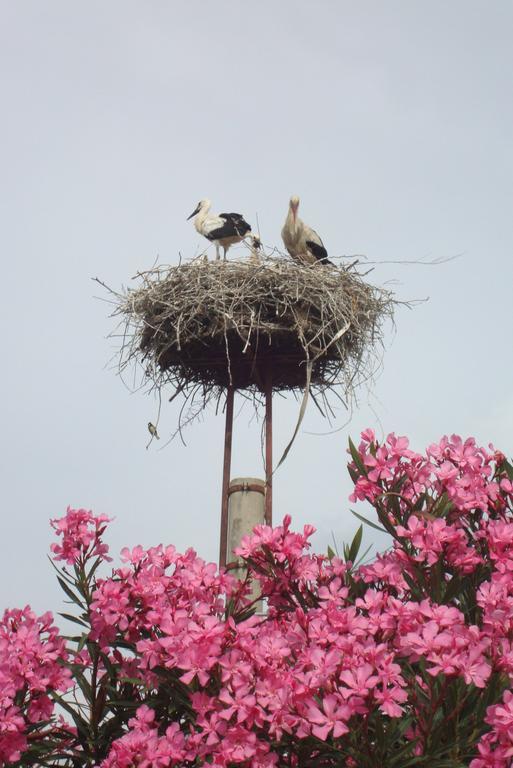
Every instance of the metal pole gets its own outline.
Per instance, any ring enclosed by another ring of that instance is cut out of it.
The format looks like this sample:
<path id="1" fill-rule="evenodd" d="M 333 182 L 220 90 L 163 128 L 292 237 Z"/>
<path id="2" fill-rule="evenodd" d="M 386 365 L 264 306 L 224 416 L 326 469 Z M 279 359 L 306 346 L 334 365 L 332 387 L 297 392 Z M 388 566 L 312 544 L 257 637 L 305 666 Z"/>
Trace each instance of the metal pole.
<path id="1" fill-rule="evenodd" d="M 267 525 L 272 526 L 272 429 L 272 370 L 269 368 L 266 373 L 265 388 L 265 460 L 266 482 L 265 507 L 265 521 Z"/>
<path id="2" fill-rule="evenodd" d="M 234 389 L 232 385 L 229 385 L 227 391 L 225 433 L 222 490 L 221 522 L 220 527 L 220 546 L 219 563 L 220 567 L 225 567 L 227 558 L 228 509 L 231 459 L 233 424 L 234 398 Z"/>

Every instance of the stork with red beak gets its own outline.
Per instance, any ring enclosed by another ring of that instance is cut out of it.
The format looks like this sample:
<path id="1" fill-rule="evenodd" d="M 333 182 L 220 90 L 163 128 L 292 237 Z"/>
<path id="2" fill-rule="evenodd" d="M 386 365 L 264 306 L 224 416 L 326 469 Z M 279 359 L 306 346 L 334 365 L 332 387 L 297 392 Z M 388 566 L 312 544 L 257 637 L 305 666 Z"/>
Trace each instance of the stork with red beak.
<path id="1" fill-rule="evenodd" d="M 292 259 L 299 263 L 306 264 L 333 264 L 329 261 L 327 252 L 319 235 L 299 218 L 297 214 L 299 203 L 299 197 L 293 196 L 290 200 L 288 213 L 281 234 L 285 246 Z"/>

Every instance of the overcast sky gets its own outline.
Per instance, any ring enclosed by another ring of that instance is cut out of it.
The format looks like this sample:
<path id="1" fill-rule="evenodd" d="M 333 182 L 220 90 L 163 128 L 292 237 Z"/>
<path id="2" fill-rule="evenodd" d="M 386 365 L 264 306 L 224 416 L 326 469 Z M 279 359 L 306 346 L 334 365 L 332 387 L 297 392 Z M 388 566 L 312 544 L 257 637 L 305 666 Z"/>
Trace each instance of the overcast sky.
<path id="1" fill-rule="evenodd" d="M 72 504 L 115 517 L 108 540 L 115 555 L 123 545 L 173 543 L 181 550 L 192 544 L 207 560 L 217 559 L 224 418 L 211 412 L 187 431 L 187 448 L 176 440 L 164 450 L 147 449 L 146 423 L 157 416 L 154 398 L 129 392 L 108 366 L 114 344 L 105 338 L 114 325 L 91 277 L 98 276 L 115 288 L 128 284 L 137 270 L 195 255 L 205 245 L 186 218 L 201 197 L 210 197 L 216 210 L 239 210 L 254 225 L 257 213 L 263 242 L 278 245 L 290 194 L 301 195 L 301 216 L 319 231 L 331 255 L 363 254 L 378 266 L 368 278 L 380 285 L 391 282 L 399 300 L 430 298 L 413 310 L 399 309 L 395 329 L 387 327 L 382 372 L 369 391 L 362 391 L 350 425 L 331 435 L 317 435 L 330 429 L 312 405 L 290 456 L 275 477 L 274 520 L 292 513 L 295 527 L 311 521 L 318 529 L 314 547 L 324 551 L 333 534 L 339 543 L 350 538 L 356 526 L 349 510 L 345 444 L 367 426 L 407 435 L 419 451 L 445 433 L 471 434 L 512 454 L 513 414 L 512 301 L 513 275 L 513 3 L 499 0 L 405 1 L 199 0 L 0 0 L 0 175 L 3 359 L 0 392 L 2 415 L 2 534 L 0 542 L 0 606 L 32 604 L 38 611 L 63 609 L 46 556 L 52 537 L 48 522 Z M 262 475 L 258 425 L 247 407 L 236 417 L 233 475 Z M 296 421 L 297 402 L 275 398 L 275 452 L 285 447 Z M 174 430 L 178 410 L 168 405 L 159 423 L 163 438 Z M 459 256 L 442 266 L 411 265 L 405 262 Z M 347 416 L 341 411 L 334 427 L 342 427 Z M 384 547 L 367 530 L 366 541 Z"/>

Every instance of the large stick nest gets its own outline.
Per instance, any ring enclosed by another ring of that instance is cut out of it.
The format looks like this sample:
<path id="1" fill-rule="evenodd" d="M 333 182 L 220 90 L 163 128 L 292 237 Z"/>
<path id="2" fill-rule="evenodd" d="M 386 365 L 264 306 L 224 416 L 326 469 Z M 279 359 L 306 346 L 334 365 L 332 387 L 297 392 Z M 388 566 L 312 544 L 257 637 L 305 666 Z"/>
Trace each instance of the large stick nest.
<path id="1" fill-rule="evenodd" d="M 268 257 L 260 264 L 254 260 L 213 262 L 202 259 L 172 267 L 160 267 L 138 274 L 139 286 L 117 294 L 114 315 L 122 316 L 123 328 L 119 364 L 122 373 L 134 362 L 142 364 L 146 383 L 160 392 L 166 387 L 171 395 L 181 393 L 198 411 L 212 398 L 218 399 L 228 385 L 258 398 L 267 377 L 271 376 L 274 390 L 304 390 L 307 380 L 314 399 L 317 393 L 325 399 L 329 391 L 341 390 L 336 395 L 345 399 L 361 381 L 370 377 L 380 357 L 375 352 L 382 339 L 383 320 L 392 317 L 395 303 L 391 292 L 368 284 L 359 273 L 357 263 L 346 267 L 298 264 L 288 259 Z"/>

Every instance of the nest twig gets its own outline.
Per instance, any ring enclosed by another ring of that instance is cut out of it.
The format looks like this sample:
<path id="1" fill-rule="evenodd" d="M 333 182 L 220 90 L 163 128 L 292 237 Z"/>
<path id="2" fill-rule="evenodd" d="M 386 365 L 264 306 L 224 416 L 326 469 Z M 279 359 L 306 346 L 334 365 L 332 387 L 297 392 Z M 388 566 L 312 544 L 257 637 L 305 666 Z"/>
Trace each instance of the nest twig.
<path id="1" fill-rule="evenodd" d="M 138 274 L 139 286 L 119 293 L 113 292 L 115 308 L 113 315 L 121 318 L 122 329 L 118 363 L 121 375 L 134 364 L 142 366 L 142 384 L 173 397 L 180 395 L 184 400 L 179 428 L 212 401 L 219 404 L 227 387 L 231 385 L 251 399 L 260 400 L 266 375 L 271 371 L 274 390 L 295 391 L 305 389 L 307 363 L 310 371 L 310 391 L 317 405 L 330 412 L 329 394 L 346 401 L 358 385 L 372 375 L 378 360 L 376 350 L 381 343 L 384 320 L 392 317 L 396 302 L 390 291 L 370 285 L 358 272 L 357 264 L 344 267 L 300 265 L 287 259 L 268 257 L 260 264 L 253 261 L 206 262 L 202 259 L 172 267 L 157 267 Z"/>

